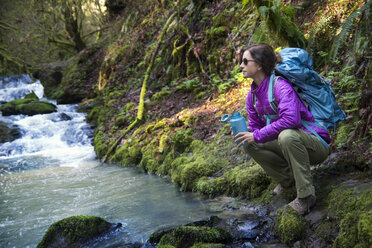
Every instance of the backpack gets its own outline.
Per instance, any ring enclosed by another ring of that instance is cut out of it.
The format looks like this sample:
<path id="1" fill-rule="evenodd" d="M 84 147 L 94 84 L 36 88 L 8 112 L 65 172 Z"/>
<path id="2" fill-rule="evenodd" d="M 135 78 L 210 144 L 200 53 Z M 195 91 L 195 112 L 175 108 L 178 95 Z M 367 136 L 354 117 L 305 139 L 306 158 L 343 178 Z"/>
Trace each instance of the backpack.
<path id="1" fill-rule="evenodd" d="M 307 107 L 314 117 L 315 123 L 302 120 L 302 125 L 320 139 L 324 145 L 328 148 L 328 145 L 309 125 L 315 126 L 327 130 L 332 127 L 335 127 L 339 121 L 345 120 L 346 116 L 345 112 L 341 110 L 335 98 L 334 92 L 329 82 L 312 69 L 313 63 L 311 56 L 304 50 L 300 48 L 284 48 L 279 53 L 282 58 L 282 63 L 278 64 L 275 69 L 270 78 L 268 93 L 268 99 L 271 107 L 275 113 L 278 113 L 274 93 L 273 94 L 276 81 L 281 77 L 291 83 L 297 94 L 305 106 Z M 278 115 L 266 115 L 267 124 L 270 124 L 271 120 L 278 117 Z M 256 103 L 255 99 L 252 100 L 257 113 Z"/>

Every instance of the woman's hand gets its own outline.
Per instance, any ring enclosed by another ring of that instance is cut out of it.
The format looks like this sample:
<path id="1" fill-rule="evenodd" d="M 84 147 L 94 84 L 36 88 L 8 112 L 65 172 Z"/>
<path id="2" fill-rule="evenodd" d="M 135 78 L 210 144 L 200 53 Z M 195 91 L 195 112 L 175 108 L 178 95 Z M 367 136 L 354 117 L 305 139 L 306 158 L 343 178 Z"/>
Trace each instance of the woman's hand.
<path id="1" fill-rule="evenodd" d="M 255 142 L 254 137 L 252 132 L 242 132 L 238 133 L 235 137 L 235 142 L 243 141 L 239 143 L 238 146 L 239 147 L 245 143 L 246 142 L 248 144 L 253 143 Z"/>

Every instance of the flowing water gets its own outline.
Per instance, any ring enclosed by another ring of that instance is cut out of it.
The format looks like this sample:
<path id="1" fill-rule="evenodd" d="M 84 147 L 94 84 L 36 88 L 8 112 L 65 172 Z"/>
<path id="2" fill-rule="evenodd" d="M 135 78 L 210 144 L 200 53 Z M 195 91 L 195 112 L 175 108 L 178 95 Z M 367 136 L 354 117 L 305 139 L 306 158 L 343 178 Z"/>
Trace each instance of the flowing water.
<path id="1" fill-rule="evenodd" d="M 206 205 L 193 195 L 182 193 L 165 178 L 145 174 L 134 168 L 124 168 L 113 165 L 103 165 L 97 160 L 91 143 L 93 130 L 85 121 L 85 114 L 76 112 L 77 105 L 57 105 L 58 112 L 49 114 L 30 116 L 18 115 L 5 117 L 0 115 L 0 121 L 18 126 L 23 136 L 11 142 L 0 144 L 0 247 L 35 247 L 51 224 L 64 218 L 75 215 L 89 215 L 100 216 L 113 223 L 122 223 L 123 227 L 118 231 L 93 244 L 92 247 L 112 247 L 128 242 L 143 242 L 154 231 L 161 227 L 176 224 L 183 224 L 209 215 Z M 32 91 L 43 100 L 43 87 L 40 82 L 31 80 L 28 75 L 0 78 L 0 102 L 21 98 Z"/>

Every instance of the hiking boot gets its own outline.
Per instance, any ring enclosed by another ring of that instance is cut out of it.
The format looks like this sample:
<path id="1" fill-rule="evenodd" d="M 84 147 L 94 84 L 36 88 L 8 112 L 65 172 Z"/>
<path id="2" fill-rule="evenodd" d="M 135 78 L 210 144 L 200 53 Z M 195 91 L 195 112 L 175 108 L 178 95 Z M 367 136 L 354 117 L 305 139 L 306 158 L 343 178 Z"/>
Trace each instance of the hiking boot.
<path id="1" fill-rule="evenodd" d="M 310 195 L 310 196 L 303 198 L 297 198 L 288 204 L 290 206 L 295 210 L 301 215 L 303 215 L 310 212 L 310 208 L 311 208 L 315 205 L 316 199 L 315 195 Z"/>
<path id="2" fill-rule="evenodd" d="M 281 185 L 282 184 L 278 184 L 273 190 L 271 193 L 273 195 L 278 195 L 282 193 L 284 189 Z"/>

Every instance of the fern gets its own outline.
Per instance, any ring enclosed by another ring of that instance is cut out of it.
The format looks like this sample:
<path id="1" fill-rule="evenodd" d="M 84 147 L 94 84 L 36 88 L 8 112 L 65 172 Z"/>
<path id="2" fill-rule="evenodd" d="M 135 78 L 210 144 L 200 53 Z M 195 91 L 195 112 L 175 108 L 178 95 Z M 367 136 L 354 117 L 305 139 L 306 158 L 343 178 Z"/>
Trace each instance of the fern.
<path id="1" fill-rule="evenodd" d="M 372 2 L 372 0 L 370 0 L 359 9 L 353 12 L 347 19 L 342 26 L 342 29 L 339 35 L 336 37 L 334 43 L 333 41 L 332 47 L 330 53 L 330 59 L 333 60 L 335 59 L 338 53 L 338 51 L 340 47 L 346 39 L 349 36 L 354 24 L 354 20 L 359 17 L 361 16 L 361 15 L 364 11 L 369 9 Z"/>
<path id="2" fill-rule="evenodd" d="M 252 0 L 257 9 L 257 10 L 266 23 L 270 30 L 276 33 L 278 37 L 287 42 L 291 46 L 302 47 L 302 48 L 306 46 L 306 40 L 302 32 L 298 26 L 294 23 L 286 13 L 290 13 L 289 9 L 284 8 L 280 0 Z"/>
<path id="3" fill-rule="evenodd" d="M 332 18 L 332 16 L 322 16 L 314 26 L 312 26 L 308 41 L 308 48 L 309 50 L 312 46 L 314 42 L 316 36 L 323 28 L 327 26 L 329 22 Z"/>

